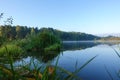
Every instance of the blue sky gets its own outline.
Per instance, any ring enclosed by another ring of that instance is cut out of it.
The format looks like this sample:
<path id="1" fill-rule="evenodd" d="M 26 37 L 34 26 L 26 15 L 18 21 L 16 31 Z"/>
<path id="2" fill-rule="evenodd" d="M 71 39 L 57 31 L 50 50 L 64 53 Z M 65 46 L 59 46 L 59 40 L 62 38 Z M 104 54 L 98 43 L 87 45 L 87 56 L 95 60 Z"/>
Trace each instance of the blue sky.
<path id="1" fill-rule="evenodd" d="M 73 31 L 89 33 L 93 34 L 112 33 L 119 33 L 120 31 L 120 0 L 0 0 L 0 14 L 1 12 L 5 13 L 4 16 L 3 21 L 0 22 L 3 22 L 7 17 L 12 16 L 14 19 L 14 25 L 22 25 L 34 27 L 40 27 L 38 28 L 45 27 L 50 27 L 61 30 L 66 31 Z"/>

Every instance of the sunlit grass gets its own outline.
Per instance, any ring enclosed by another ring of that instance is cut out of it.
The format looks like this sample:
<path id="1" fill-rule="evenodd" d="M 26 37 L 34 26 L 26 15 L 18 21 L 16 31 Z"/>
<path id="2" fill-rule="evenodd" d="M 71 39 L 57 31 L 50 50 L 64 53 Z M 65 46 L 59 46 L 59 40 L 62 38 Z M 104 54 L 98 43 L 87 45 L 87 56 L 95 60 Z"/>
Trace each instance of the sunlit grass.
<path id="1" fill-rule="evenodd" d="M 8 52 L 8 53 L 13 56 L 16 57 L 18 57 L 24 52 L 20 47 L 13 44 L 8 44 L 6 45 L 1 47 L 0 50 L 0 56 L 7 56 L 8 55 L 6 51 L 6 47 Z"/>

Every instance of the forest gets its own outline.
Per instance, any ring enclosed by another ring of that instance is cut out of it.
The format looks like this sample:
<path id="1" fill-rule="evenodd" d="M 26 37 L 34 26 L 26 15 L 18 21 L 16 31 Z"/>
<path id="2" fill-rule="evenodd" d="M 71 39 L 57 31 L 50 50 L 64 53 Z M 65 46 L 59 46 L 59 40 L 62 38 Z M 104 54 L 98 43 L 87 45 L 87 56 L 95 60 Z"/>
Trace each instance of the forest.
<path id="1" fill-rule="evenodd" d="M 50 28 L 43 28 L 39 29 L 36 27 L 37 28 L 32 27 L 22 26 L 17 25 L 17 26 L 6 25 L 2 26 L 4 25 L 0 26 L 0 38 L 5 39 L 6 37 L 6 40 L 9 40 L 22 39 L 32 34 L 36 34 L 42 32 L 49 32 L 54 35 L 58 37 L 62 40 L 65 41 L 80 40 L 96 40 L 101 38 L 90 34 L 89 34 L 78 32 L 69 32 L 61 31 L 56 29 Z"/>

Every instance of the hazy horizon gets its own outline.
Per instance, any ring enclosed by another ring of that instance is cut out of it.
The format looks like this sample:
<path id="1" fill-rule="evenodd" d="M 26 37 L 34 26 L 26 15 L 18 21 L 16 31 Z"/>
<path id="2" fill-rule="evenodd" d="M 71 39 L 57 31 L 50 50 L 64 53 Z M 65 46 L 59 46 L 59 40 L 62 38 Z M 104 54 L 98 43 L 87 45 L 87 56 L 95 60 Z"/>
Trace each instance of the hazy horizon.
<path id="1" fill-rule="evenodd" d="M 19 0 L 21 1 L 15 0 L 0 0 L 0 13 L 4 13 L 3 19 L 0 22 L 3 24 L 4 21 L 7 17 L 12 16 L 14 20 L 13 25 L 19 25 L 35 27 L 40 27 L 38 28 L 45 27 L 49 27 L 60 30 L 65 31 L 69 31 L 82 32 L 92 34 L 96 34 L 115 33 L 119 33 L 120 27 L 120 5 L 119 6 L 120 0 L 56 0 L 58 1 L 54 0 L 23 0 L 25 1 Z"/>

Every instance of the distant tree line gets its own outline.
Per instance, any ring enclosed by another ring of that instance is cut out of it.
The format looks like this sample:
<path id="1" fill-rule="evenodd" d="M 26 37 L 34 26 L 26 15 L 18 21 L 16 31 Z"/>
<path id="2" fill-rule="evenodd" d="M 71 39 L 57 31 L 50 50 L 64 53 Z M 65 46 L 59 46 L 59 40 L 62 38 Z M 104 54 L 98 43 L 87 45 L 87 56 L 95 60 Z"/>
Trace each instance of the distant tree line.
<path id="1" fill-rule="evenodd" d="M 95 40 L 100 39 L 100 37 L 93 35 L 79 32 L 66 32 L 58 30 L 51 28 L 42 28 L 38 31 L 42 32 L 46 31 L 44 32 L 49 32 L 57 36 L 62 40 L 68 41 L 71 40 Z"/>
<path id="2" fill-rule="evenodd" d="M 0 38 L 10 40 L 18 39 L 22 39 L 30 35 L 32 35 L 36 34 L 40 32 L 49 32 L 55 35 L 61 39 L 62 40 L 92 40 L 99 39 L 101 38 L 90 34 L 89 34 L 77 32 L 66 32 L 58 30 L 51 28 L 40 28 L 42 29 L 28 27 L 26 26 L 22 26 L 16 25 L 18 26 L 4 25 L 5 26 L 1 25 L 0 28 Z"/>
<path id="3" fill-rule="evenodd" d="M 0 26 L 0 36 L 1 38 L 5 38 L 9 40 L 19 39 L 23 39 L 24 38 L 28 35 L 37 33 L 40 31 L 36 28 L 29 28 L 26 26 L 19 26 L 18 24 L 18 26 L 4 25 L 5 26 Z"/>

